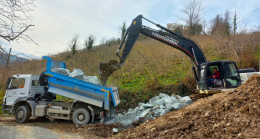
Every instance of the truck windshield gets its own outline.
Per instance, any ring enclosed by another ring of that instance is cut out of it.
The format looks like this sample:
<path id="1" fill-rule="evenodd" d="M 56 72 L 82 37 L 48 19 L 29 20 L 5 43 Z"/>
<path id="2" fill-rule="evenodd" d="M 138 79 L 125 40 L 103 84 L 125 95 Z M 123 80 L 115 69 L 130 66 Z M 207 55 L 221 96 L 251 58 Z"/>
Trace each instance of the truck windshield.
<path id="1" fill-rule="evenodd" d="M 24 88 L 25 80 L 24 78 L 14 78 L 12 81 L 11 85 L 9 89 L 13 89 Z"/>

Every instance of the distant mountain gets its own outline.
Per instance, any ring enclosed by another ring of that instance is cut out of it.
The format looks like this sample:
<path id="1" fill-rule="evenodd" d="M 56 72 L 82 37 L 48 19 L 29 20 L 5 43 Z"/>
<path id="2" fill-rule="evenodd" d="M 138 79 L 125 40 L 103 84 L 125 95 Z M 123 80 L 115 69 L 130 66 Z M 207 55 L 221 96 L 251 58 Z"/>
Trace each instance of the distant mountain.
<path id="1" fill-rule="evenodd" d="M 9 61 L 10 63 L 19 62 L 24 62 L 30 60 L 25 58 L 24 58 L 13 55 L 11 55 Z M 1 66 L 5 65 L 8 57 L 8 54 L 2 53 L 0 51 L 0 66 Z"/>

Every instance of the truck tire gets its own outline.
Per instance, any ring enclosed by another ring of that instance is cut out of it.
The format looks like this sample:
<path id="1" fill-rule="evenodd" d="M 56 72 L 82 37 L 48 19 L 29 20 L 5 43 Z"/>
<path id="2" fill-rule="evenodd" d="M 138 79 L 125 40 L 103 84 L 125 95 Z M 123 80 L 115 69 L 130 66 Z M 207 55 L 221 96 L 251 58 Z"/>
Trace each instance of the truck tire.
<path id="1" fill-rule="evenodd" d="M 21 123 L 29 122 L 28 121 L 31 115 L 31 111 L 29 107 L 27 105 L 23 105 L 21 106 L 20 106 L 16 109 L 15 114 L 15 118 L 16 122 Z"/>
<path id="2" fill-rule="evenodd" d="M 89 123 L 89 122 L 91 118 L 90 119 L 90 115 L 89 111 L 84 108 L 80 108 L 78 109 L 73 113 L 72 118 L 74 124 L 77 125 L 84 125 L 88 123 Z"/>

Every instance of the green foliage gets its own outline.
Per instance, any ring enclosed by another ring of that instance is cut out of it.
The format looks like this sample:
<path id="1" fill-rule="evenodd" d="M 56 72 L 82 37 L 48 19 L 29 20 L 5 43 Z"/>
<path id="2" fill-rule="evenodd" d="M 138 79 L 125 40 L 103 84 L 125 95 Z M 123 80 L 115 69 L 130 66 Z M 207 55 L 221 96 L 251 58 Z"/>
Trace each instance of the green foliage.
<path id="1" fill-rule="evenodd" d="M 182 34 L 183 34 L 183 29 L 179 26 L 178 26 L 173 30 L 175 33 Z"/>
<path id="2" fill-rule="evenodd" d="M 73 102 L 73 99 L 65 97 L 60 95 L 56 95 L 56 101 L 62 101 L 69 102 Z"/>
<path id="3" fill-rule="evenodd" d="M 190 35 L 199 35 L 202 31 L 202 25 L 200 24 L 196 24 L 192 25 L 192 26 L 190 30 Z"/>
<path id="4" fill-rule="evenodd" d="M 5 90 L 1 88 L 0 89 L 0 117 L 2 114 L 2 105 L 1 104 L 3 103 L 3 99 L 5 92 Z"/>
<path id="5" fill-rule="evenodd" d="M 123 22 L 123 25 L 121 27 L 121 41 L 123 39 L 124 35 L 125 35 L 127 30 L 126 23 L 127 22 Z"/>
<path id="6" fill-rule="evenodd" d="M 93 35 L 91 35 L 88 37 L 88 41 L 87 39 L 85 43 L 87 45 L 87 49 L 90 50 L 93 46 L 95 40 Z"/>

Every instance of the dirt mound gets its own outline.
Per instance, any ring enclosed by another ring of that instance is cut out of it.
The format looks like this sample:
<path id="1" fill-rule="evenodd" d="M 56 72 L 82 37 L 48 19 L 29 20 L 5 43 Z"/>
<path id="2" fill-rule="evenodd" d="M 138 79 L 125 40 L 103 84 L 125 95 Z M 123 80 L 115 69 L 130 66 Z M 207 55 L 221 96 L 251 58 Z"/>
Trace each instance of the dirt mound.
<path id="1" fill-rule="evenodd" d="M 260 75 L 254 75 L 245 83 L 234 91 L 221 93 L 205 98 L 200 99 L 193 104 L 185 107 L 179 111 L 171 112 L 157 119 L 148 121 L 141 125 L 135 128 L 124 131 L 113 137 L 116 138 L 159 138 L 163 137 L 165 138 L 169 137 L 178 138 L 260 138 Z"/>

